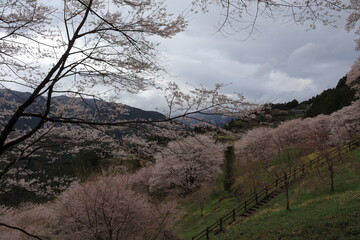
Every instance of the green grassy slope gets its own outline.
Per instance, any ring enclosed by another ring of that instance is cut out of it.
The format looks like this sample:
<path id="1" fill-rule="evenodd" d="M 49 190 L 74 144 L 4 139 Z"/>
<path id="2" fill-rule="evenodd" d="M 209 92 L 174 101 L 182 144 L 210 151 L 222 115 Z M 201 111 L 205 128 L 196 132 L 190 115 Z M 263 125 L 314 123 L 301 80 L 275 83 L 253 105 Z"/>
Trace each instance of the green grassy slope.
<path id="1" fill-rule="evenodd" d="M 316 169 L 299 182 L 292 186 L 290 194 L 291 202 L 291 210 L 286 212 L 285 207 L 286 205 L 284 193 L 279 195 L 251 217 L 249 218 L 237 220 L 237 223 L 226 227 L 226 232 L 211 238 L 212 239 L 236 240 L 247 239 L 289 239 L 293 240 L 308 239 L 343 239 L 345 240 L 360 239 L 360 147 L 350 153 L 344 158 L 345 163 L 336 167 L 335 188 L 335 193 L 330 193 L 330 188 L 327 169 L 323 167 L 320 169 Z M 231 209 L 238 204 L 237 200 L 221 191 L 216 195 L 210 196 L 210 200 L 206 202 L 203 216 L 201 216 L 199 206 L 193 201 L 189 201 L 184 204 L 188 212 L 179 223 L 178 236 L 182 239 L 189 239 L 217 220 Z"/>
<path id="2" fill-rule="evenodd" d="M 305 177 L 302 181 L 291 187 L 291 211 L 285 211 L 285 199 L 284 194 L 281 194 L 271 201 L 266 207 L 259 211 L 253 216 L 238 223 L 227 227 L 227 231 L 223 234 L 217 235 L 214 239 L 228 240 L 255 239 L 267 239 L 265 240 L 278 239 L 305 240 L 309 239 L 326 240 L 337 239 L 351 240 L 360 239 L 360 148 L 352 152 L 347 156 L 345 164 L 338 166 L 336 170 L 335 187 L 335 193 L 331 193 L 329 189 L 328 178 L 326 168 L 316 170 L 309 175 Z"/>
<path id="3" fill-rule="evenodd" d="M 217 180 L 213 187 L 212 192 L 208 197 L 207 195 L 204 203 L 203 212 L 203 216 L 201 216 L 201 212 L 199 204 L 196 200 L 192 199 L 188 199 L 184 202 L 182 204 L 185 209 L 186 213 L 179 223 L 177 224 L 177 228 L 176 230 L 177 234 L 180 239 L 191 239 L 195 235 L 206 228 L 209 225 L 217 221 L 217 220 L 239 204 L 237 200 L 232 195 L 225 192 L 223 188 L 223 176 L 220 176 Z"/>

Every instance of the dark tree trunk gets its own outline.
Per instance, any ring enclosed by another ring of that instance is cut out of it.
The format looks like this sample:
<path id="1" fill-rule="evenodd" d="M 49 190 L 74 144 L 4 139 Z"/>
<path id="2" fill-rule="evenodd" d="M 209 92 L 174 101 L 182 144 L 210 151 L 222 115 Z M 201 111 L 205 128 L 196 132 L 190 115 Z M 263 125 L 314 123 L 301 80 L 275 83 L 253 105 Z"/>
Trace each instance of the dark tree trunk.
<path id="1" fill-rule="evenodd" d="M 335 176 L 334 171 L 334 169 L 332 165 L 329 165 L 328 169 L 330 174 L 330 188 L 331 192 L 334 192 L 335 191 L 334 186 L 334 174 Z"/>
<path id="2" fill-rule="evenodd" d="M 285 172 L 284 174 L 284 182 L 285 186 L 286 202 L 286 210 L 290 210 L 290 206 L 289 191 L 289 187 L 290 183 L 289 182 L 290 180 L 287 174 Z"/>
<path id="3" fill-rule="evenodd" d="M 286 181 L 285 185 L 286 199 L 286 210 L 290 210 L 290 206 L 289 193 L 289 185 Z"/>

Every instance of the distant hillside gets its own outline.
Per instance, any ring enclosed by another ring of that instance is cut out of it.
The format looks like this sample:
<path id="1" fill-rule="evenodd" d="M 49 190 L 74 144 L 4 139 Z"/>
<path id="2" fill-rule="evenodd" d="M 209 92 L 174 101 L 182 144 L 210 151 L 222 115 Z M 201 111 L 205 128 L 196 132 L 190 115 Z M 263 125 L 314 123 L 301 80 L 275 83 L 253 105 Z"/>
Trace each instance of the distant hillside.
<path id="1" fill-rule="evenodd" d="M 63 149 L 69 146 L 51 146 L 46 150 L 57 153 L 54 161 L 52 154 L 40 153 L 30 157 L 25 161 L 19 161 L 15 167 L 19 169 L 23 168 L 27 169 L 27 175 L 23 175 L 16 173 L 16 179 L 22 181 L 34 180 L 34 186 L 40 186 L 35 189 L 47 188 L 52 189 L 56 193 L 60 192 L 61 187 L 71 183 L 73 177 L 80 179 L 85 179 L 90 175 L 99 173 L 103 167 L 106 168 L 110 163 L 110 158 L 101 159 L 98 149 L 84 149 L 77 153 L 71 154 L 64 152 Z M 139 119 L 150 120 L 160 120 L 165 119 L 164 115 L 158 112 L 152 111 L 147 111 L 129 106 L 113 103 L 102 102 L 98 100 L 90 99 L 77 99 L 64 96 L 57 96 L 52 99 L 54 109 L 60 106 L 71 103 L 70 107 L 64 113 L 75 117 L 79 114 L 84 114 L 75 111 L 80 104 L 87 114 L 80 116 L 83 118 L 88 118 L 95 121 L 132 120 Z M 48 200 L 53 196 L 37 195 L 23 187 L 14 183 L 9 191 L 0 191 L 0 205 L 16 206 L 25 202 L 29 202 L 40 203 Z M 4 101 L 0 101 L 0 112 L 4 113 L 4 110 L 15 110 L 14 107 L 23 102 L 30 96 L 30 93 L 24 92 L 12 91 L 0 89 L 0 100 L 5 99 L 9 102 L 16 103 L 4 105 Z M 39 120 L 36 118 L 22 119 L 16 124 L 15 128 L 19 130 L 25 130 L 27 126 L 34 127 Z M 27 110 L 27 112 L 34 113 L 41 113 L 44 108 L 45 98 L 39 98 L 36 103 Z M 119 138 L 124 135 L 133 133 L 137 130 L 133 128 L 125 128 L 124 130 L 118 131 L 111 131 Z M 125 108 L 126 112 L 115 116 L 111 110 L 117 107 Z M 133 168 L 138 167 L 141 161 L 135 158 L 131 161 L 125 161 L 124 165 L 129 162 Z M 59 183 L 56 179 L 61 179 L 66 179 Z M 5 118 L 4 114 L 0 114 L 0 118 Z M 116 161 L 117 165 L 122 162 Z M 55 139 L 49 139 L 50 142 Z"/>
<path id="2" fill-rule="evenodd" d="M 245 131 L 257 127 L 264 125 L 275 126 L 285 121 L 297 118 L 302 118 L 309 107 L 309 105 L 300 103 L 295 99 L 287 103 L 265 104 L 263 109 L 261 112 L 252 114 L 246 118 L 233 120 L 225 125 L 225 129 L 233 131 Z"/>
<path id="3" fill-rule="evenodd" d="M 100 100 L 90 99 L 76 99 L 78 101 L 73 101 L 74 99 L 66 96 L 57 96 L 53 97 L 54 107 L 65 104 L 69 103 L 69 102 L 78 104 L 85 108 L 86 108 L 88 115 L 92 117 L 95 116 L 95 120 L 106 120 L 107 114 L 112 107 L 120 106 L 126 110 L 126 113 L 122 113 L 115 116 L 115 120 L 133 120 L 137 119 L 152 120 L 160 120 L 165 119 L 164 115 L 158 112 L 154 111 L 147 111 L 129 106 L 120 104 L 114 103 L 101 102 Z M 12 101 L 17 103 L 21 103 L 25 101 L 31 94 L 27 92 L 22 92 L 0 89 L 0 98 L 6 99 L 8 101 Z M 45 104 L 45 98 L 40 97 L 36 102 L 31 108 L 30 111 L 33 113 L 41 113 L 43 108 Z M 36 119 L 31 119 L 24 122 L 26 120 L 20 120 L 16 125 L 16 129 L 23 129 L 26 124 L 31 126 L 36 124 L 38 120 Z M 7 106 L 1 103 L 0 104 L 0 109 L 11 109 L 11 106 Z M 95 108 L 97 112 L 95 115 Z"/>
<path id="4" fill-rule="evenodd" d="M 284 121 L 296 118 L 314 117 L 320 114 L 330 114 L 342 108 L 351 104 L 356 99 L 354 90 L 349 87 L 346 83 L 346 76 L 339 80 L 339 81 L 335 88 L 325 90 L 320 94 L 300 103 L 295 99 L 286 103 L 274 103 L 266 104 L 263 111 L 258 114 L 253 114 L 250 118 L 233 120 L 225 125 L 226 129 L 234 131 L 242 131 L 263 125 L 271 125 L 269 126 L 277 125 Z"/>
<path id="5" fill-rule="evenodd" d="M 215 126 L 222 127 L 226 124 L 233 120 L 233 117 L 229 117 L 229 116 L 205 114 L 195 113 L 197 114 L 191 114 L 187 117 L 189 118 L 182 118 L 178 120 L 178 121 L 191 128 L 192 128 L 202 122 L 204 123 L 208 123 Z"/>

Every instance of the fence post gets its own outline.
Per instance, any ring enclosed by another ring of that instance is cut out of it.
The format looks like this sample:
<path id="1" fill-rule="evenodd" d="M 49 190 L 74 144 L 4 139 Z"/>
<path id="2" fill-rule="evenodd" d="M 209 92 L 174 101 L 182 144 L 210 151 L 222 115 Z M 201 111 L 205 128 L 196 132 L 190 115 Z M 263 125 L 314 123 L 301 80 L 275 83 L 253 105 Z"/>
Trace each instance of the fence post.
<path id="1" fill-rule="evenodd" d="M 223 229 L 223 218 L 220 218 L 220 230 L 222 233 Z"/>
<path id="2" fill-rule="evenodd" d="M 210 239 L 209 236 L 209 227 L 207 227 L 206 230 L 206 239 L 209 240 Z"/>
<path id="3" fill-rule="evenodd" d="M 247 209 L 247 201 L 245 201 L 244 204 L 244 211 L 248 210 Z"/>
<path id="4" fill-rule="evenodd" d="M 293 178 L 295 181 L 296 177 L 296 169 L 294 169 L 293 174 Z"/>
<path id="5" fill-rule="evenodd" d="M 255 193 L 255 195 L 256 205 L 258 202 L 258 193 Z"/>
<path id="6" fill-rule="evenodd" d="M 276 188 L 277 191 L 278 187 L 278 179 L 276 179 L 276 184 L 275 182 Z"/>
<path id="7" fill-rule="evenodd" d="M 232 212 L 233 221 L 235 221 L 235 209 L 233 209 Z"/>
<path id="8" fill-rule="evenodd" d="M 268 195 L 268 185 L 266 185 L 265 189 L 266 193 L 266 198 Z"/>

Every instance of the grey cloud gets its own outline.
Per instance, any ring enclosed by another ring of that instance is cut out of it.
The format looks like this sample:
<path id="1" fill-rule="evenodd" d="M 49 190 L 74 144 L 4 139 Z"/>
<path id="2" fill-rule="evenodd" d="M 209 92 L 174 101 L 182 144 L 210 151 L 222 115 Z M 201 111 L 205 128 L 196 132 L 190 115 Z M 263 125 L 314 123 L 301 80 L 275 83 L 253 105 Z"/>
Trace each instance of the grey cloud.
<path id="1" fill-rule="evenodd" d="M 231 92 L 241 92 L 251 99 L 263 100 L 276 99 L 280 101 L 288 101 L 294 98 L 304 100 L 330 87 L 334 87 L 337 81 L 346 74 L 358 54 L 354 50 L 353 36 L 343 29 L 344 20 L 340 20 L 338 28 L 318 26 L 318 30 L 308 31 L 306 26 L 286 25 L 267 19 L 261 19 L 258 27 L 259 31 L 246 41 L 239 41 L 246 37 L 246 33 L 242 32 L 225 37 L 219 34 L 215 34 L 214 22 L 216 18 L 216 12 L 208 15 L 199 15 L 191 22 L 188 30 L 173 39 L 166 42 L 166 54 L 175 61 L 168 62 L 172 73 L 176 76 L 178 81 L 191 83 L 195 85 L 199 84 L 210 85 L 216 82 L 233 83 L 230 88 L 224 90 Z"/>
<path id="2" fill-rule="evenodd" d="M 307 66 L 313 64 L 313 63 L 317 58 L 317 57 L 325 52 L 325 48 L 323 45 L 314 43 L 306 43 L 306 44 L 296 49 L 290 54 L 289 59 L 289 63 L 290 67 Z"/>

